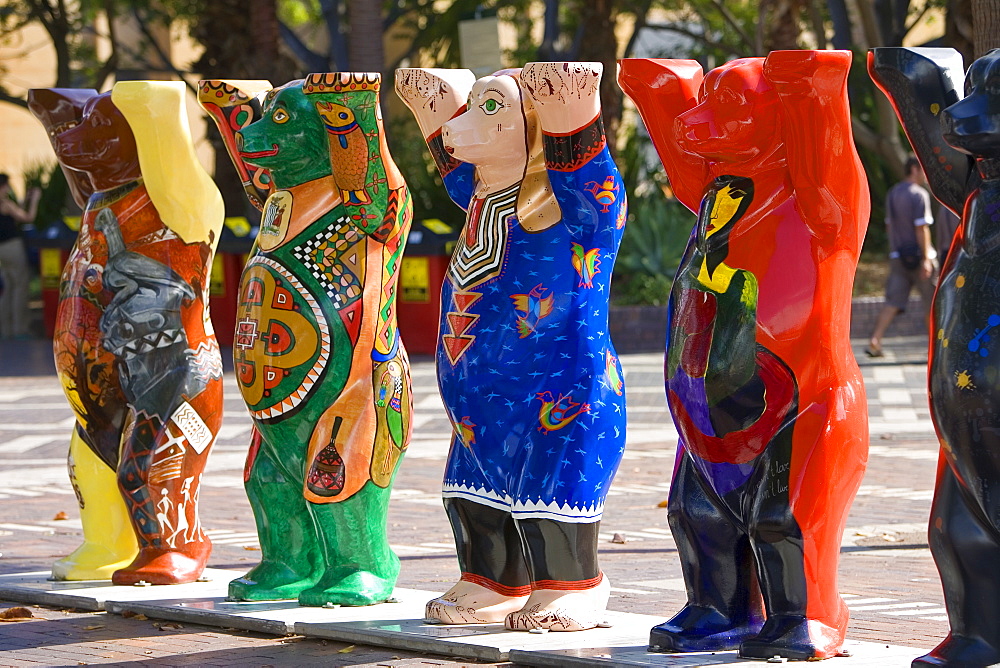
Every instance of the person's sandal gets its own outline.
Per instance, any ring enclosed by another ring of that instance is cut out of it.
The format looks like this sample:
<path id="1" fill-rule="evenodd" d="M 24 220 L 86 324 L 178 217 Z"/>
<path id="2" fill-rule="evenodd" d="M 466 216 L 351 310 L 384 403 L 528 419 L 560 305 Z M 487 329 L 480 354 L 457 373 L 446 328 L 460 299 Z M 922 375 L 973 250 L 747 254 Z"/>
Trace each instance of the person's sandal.
<path id="1" fill-rule="evenodd" d="M 865 352 L 866 355 L 871 358 L 879 358 L 884 356 L 882 349 L 877 349 L 869 345 L 866 349 Z"/>

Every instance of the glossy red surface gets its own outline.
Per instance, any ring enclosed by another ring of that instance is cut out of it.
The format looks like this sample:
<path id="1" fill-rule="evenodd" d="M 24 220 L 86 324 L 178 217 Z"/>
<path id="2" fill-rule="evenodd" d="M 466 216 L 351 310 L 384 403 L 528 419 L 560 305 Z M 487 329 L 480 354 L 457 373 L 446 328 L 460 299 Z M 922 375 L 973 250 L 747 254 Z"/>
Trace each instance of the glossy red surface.
<path id="1" fill-rule="evenodd" d="M 867 412 L 861 376 L 849 345 L 850 299 L 854 274 L 869 215 L 869 196 L 865 175 L 852 142 L 846 84 L 850 53 L 833 51 L 788 51 L 730 62 L 704 75 L 696 61 L 633 59 L 620 61 L 619 83 L 639 109 L 679 200 L 693 211 L 703 210 L 672 290 L 670 341 L 680 347 L 690 334 L 677 328 L 702 316 L 684 311 L 693 290 L 724 298 L 732 281 L 743 281 L 743 292 L 720 306 L 713 318 L 711 347 L 699 344 L 708 372 L 697 378 L 709 398 L 692 404 L 712 415 L 718 433 L 721 408 L 749 385 L 730 390 L 711 374 L 724 375 L 723 360 L 748 367 L 751 378 L 773 377 L 760 362 L 762 351 L 788 370 L 796 403 L 758 456 L 738 437 L 729 446 L 709 430 L 690 430 L 688 449 L 680 454 L 695 464 L 677 469 L 695 473 L 717 496 L 710 506 L 735 508 L 753 547 L 741 558 L 753 558 L 770 622 L 757 634 L 752 619 L 752 594 L 737 595 L 749 582 L 691 582 L 695 564 L 686 570 L 688 589 L 736 587 L 726 600 L 733 633 L 713 629 L 711 642 L 741 646 L 741 653 L 823 658 L 837 653 L 849 618 L 836 586 L 839 545 L 848 510 L 863 475 L 867 456 Z M 760 504 L 773 504 L 776 497 L 786 498 L 788 533 L 781 536 L 792 556 L 780 558 L 779 572 L 800 571 L 797 577 L 777 578 L 759 548 Z M 744 466 L 742 480 L 691 452 L 712 452 L 712 462 Z M 758 423 L 766 419 L 775 394 L 759 392 Z M 678 382 L 668 349 L 668 387 L 672 392 Z M 685 514 L 685 499 L 678 495 L 672 526 Z M 749 184 L 739 192 L 724 184 L 734 179 Z M 790 453 L 779 454 L 781 439 L 790 440 Z M 748 350 L 736 350 L 742 332 Z M 736 629 L 740 615 L 750 628 Z M 752 434 L 752 427 L 727 435 Z M 797 626 L 784 618 L 804 617 Z M 733 198 L 728 219 L 726 194 Z"/>

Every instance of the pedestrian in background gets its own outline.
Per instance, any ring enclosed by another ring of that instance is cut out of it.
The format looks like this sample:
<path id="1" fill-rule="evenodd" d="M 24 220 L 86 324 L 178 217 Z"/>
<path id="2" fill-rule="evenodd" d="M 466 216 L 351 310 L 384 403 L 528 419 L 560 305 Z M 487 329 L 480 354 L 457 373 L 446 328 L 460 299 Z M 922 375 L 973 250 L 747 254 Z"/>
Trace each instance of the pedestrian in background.
<path id="1" fill-rule="evenodd" d="M 8 175 L 0 172 L 0 277 L 4 283 L 0 295 L 0 339 L 28 338 L 28 293 L 30 273 L 22 229 L 22 225 L 34 221 L 41 192 L 35 187 L 27 193 L 25 204 L 21 205 L 13 197 Z"/>
<path id="2" fill-rule="evenodd" d="M 872 357 L 882 357 L 882 338 L 895 317 L 906 310 L 911 292 L 915 287 L 921 295 L 924 318 L 928 316 L 936 280 L 938 266 L 937 253 L 931 238 L 930 226 L 933 222 L 930 194 L 925 187 L 927 180 L 916 157 L 910 157 L 905 164 L 906 177 L 888 191 L 886 198 L 886 222 L 889 245 L 889 271 L 885 291 L 885 303 L 878 316 L 866 353 Z"/>

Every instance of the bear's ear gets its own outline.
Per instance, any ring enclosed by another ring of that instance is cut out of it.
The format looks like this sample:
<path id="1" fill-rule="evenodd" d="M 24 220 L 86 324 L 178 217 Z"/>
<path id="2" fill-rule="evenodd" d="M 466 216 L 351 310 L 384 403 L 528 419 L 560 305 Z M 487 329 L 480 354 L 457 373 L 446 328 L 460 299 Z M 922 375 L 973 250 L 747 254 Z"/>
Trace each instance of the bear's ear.
<path id="1" fill-rule="evenodd" d="M 43 126 L 54 148 L 56 135 L 75 126 L 81 121 L 84 107 L 87 101 L 99 94 L 94 89 L 54 89 L 32 89 L 28 91 L 28 106 L 30 111 Z M 93 191 L 93 186 L 85 173 L 70 169 L 61 165 L 74 200 L 83 209 Z"/>
<path id="2" fill-rule="evenodd" d="M 228 153 L 241 179 L 245 191 L 252 205 L 259 210 L 263 210 L 263 205 L 273 188 L 268 171 L 246 164 L 240 156 L 235 133 L 261 118 L 263 95 L 273 88 L 266 80 L 200 80 L 198 86 L 198 100 L 201 107 L 209 114 L 219 130 Z"/>

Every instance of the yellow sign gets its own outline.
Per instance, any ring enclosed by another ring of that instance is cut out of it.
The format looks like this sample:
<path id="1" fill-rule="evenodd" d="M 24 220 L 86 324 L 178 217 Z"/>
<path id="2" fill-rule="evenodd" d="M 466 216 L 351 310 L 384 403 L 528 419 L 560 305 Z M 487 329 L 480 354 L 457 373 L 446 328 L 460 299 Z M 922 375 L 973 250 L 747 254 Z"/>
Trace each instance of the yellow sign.
<path id="1" fill-rule="evenodd" d="M 429 258 L 417 256 L 415 257 L 404 257 L 401 264 L 400 281 L 400 299 L 405 302 L 411 302 L 428 303 L 430 298 L 429 283 Z"/>
<path id="2" fill-rule="evenodd" d="M 246 217 L 242 216 L 236 217 L 225 217 L 224 222 L 225 226 L 236 236 L 240 238 L 248 236 L 251 230 L 251 226 Z"/>
<path id="3" fill-rule="evenodd" d="M 439 219 L 425 219 L 421 222 L 425 228 L 438 235 L 447 235 L 452 233 L 452 227 L 448 225 Z"/>
<path id="4" fill-rule="evenodd" d="M 40 250 L 40 268 L 42 289 L 58 289 L 63 268 L 62 251 L 56 248 L 44 248 Z"/>
<path id="5" fill-rule="evenodd" d="M 219 255 L 216 255 L 213 260 L 210 278 L 210 296 L 224 296 L 226 292 L 226 284 L 223 258 Z"/>

